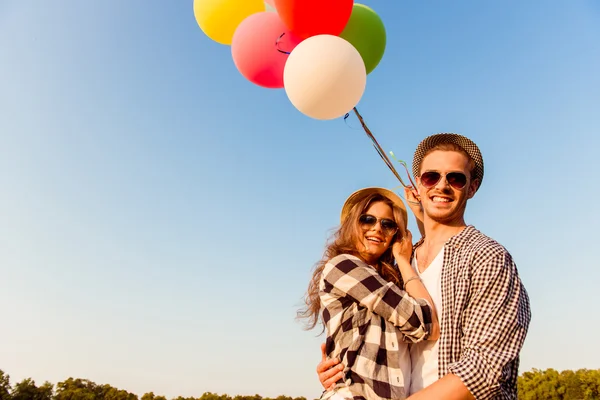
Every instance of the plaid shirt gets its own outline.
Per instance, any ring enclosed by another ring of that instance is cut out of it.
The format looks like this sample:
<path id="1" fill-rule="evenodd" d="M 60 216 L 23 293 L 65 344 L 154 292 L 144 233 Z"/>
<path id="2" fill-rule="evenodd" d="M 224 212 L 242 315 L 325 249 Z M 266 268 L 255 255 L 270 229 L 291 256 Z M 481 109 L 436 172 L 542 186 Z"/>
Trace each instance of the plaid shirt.
<path id="1" fill-rule="evenodd" d="M 330 358 L 338 357 L 344 365 L 344 378 L 336 384 L 335 390 L 323 393 L 322 399 L 327 399 L 335 393 L 349 399 L 404 399 L 407 395 L 404 384 L 406 378 L 401 369 L 411 362 L 406 341 L 418 342 L 426 339 L 430 335 L 432 321 L 430 305 L 423 299 L 414 299 L 396 285 L 383 279 L 374 268 L 368 265 L 355 256 L 344 254 L 332 259 L 325 265 L 320 282 L 320 296 L 323 321 L 327 330 L 326 351 Z"/>
<path id="2" fill-rule="evenodd" d="M 449 373 L 457 375 L 477 400 L 517 400 L 517 382 L 520 352 L 527 333 L 531 315 L 528 295 L 519 277 L 516 266 L 507 250 L 497 242 L 481 233 L 472 226 L 468 226 L 462 232 L 448 240 L 444 248 L 444 258 L 441 281 L 442 295 L 442 309 L 440 314 L 439 379 Z M 418 248 L 423 242 L 422 238 L 414 247 Z"/>

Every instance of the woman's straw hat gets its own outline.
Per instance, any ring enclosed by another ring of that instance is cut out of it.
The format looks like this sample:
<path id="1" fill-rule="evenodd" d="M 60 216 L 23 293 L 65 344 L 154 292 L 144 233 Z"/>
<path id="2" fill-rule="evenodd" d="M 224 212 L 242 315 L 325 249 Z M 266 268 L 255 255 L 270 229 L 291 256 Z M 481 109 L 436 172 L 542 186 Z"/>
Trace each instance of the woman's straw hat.
<path id="1" fill-rule="evenodd" d="M 345 202 L 342 208 L 340 221 L 343 223 L 353 207 L 362 200 L 372 194 L 377 193 L 389 199 L 400 209 L 404 224 L 400 224 L 400 228 L 406 230 L 407 226 L 407 211 L 403 201 L 397 194 L 390 190 L 377 187 L 371 187 L 358 190 L 350 195 Z"/>

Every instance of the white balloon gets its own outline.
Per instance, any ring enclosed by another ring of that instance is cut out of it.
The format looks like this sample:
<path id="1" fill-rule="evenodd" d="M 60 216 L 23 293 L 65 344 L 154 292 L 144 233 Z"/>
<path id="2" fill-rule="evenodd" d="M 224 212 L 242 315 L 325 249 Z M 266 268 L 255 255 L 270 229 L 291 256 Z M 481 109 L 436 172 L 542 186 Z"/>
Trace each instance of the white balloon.
<path id="1" fill-rule="evenodd" d="M 301 42 L 290 54 L 284 69 L 284 87 L 287 95 L 292 104 L 301 112 L 309 117 L 321 120 L 328 120 L 338 118 L 343 116 L 357 105 L 365 91 L 367 75 L 365 65 L 359 53 L 354 46 L 344 39 L 331 35 L 316 35 Z"/>

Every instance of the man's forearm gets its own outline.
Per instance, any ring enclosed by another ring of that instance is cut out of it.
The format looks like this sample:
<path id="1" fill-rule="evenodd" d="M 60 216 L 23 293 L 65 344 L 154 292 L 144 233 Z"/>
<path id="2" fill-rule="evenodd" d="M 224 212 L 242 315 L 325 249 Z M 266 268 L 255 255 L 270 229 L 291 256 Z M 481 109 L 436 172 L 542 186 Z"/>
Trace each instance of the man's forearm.
<path id="1" fill-rule="evenodd" d="M 433 399 L 440 400 L 473 400 L 475 399 L 459 377 L 453 374 L 449 374 L 429 386 L 410 396 L 407 400 L 429 400 Z"/>

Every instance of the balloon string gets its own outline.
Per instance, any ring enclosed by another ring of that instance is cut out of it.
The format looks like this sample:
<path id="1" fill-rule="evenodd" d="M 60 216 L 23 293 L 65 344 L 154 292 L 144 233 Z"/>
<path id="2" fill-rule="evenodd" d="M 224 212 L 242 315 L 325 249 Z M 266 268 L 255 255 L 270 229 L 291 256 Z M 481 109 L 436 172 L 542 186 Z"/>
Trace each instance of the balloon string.
<path id="1" fill-rule="evenodd" d="M 412 188 L 416 188 L 416 186 L 412 179 L 408 169 L 408 167 L 405 161 L 398 159 L 397 159 L 392 151 L 389 152 L 389 153 L 392 158 L 403 166 L 407 174 L 409 181 L 411 182 Z"/>
<path id="2" fill-rule="evenodd" d="M 275 45 L 277 49 L 280 53 L 286 54 L 288 55 L 292 53 L 285 51 L 281 49 L 280 49 L 279 45 L 280 41 L 285 34 L 285 32 L 284 31 L 277 39 Z"/>
<path id="3" fill-rule="evenodd" d="M 411 187 L 405 183 L 391 161 L 374 136 L 366 124 L 363 118 L 356 107 L 354 107 L 353 111 L 357 117 L 363 129 L 367 135 L 371 140 L 374 147 L 384 162 L 404 187 Z M 414 189 L 416 186 L 412 180 L 406 164 L 404 161 L 396 159 L 392 152 L 391 154 L 394 159 L 400 163 L 405 169 L 411 184 Z M 348 118 L 350 114 L 348 112 L 344 117 L 344 121 Z"/>

